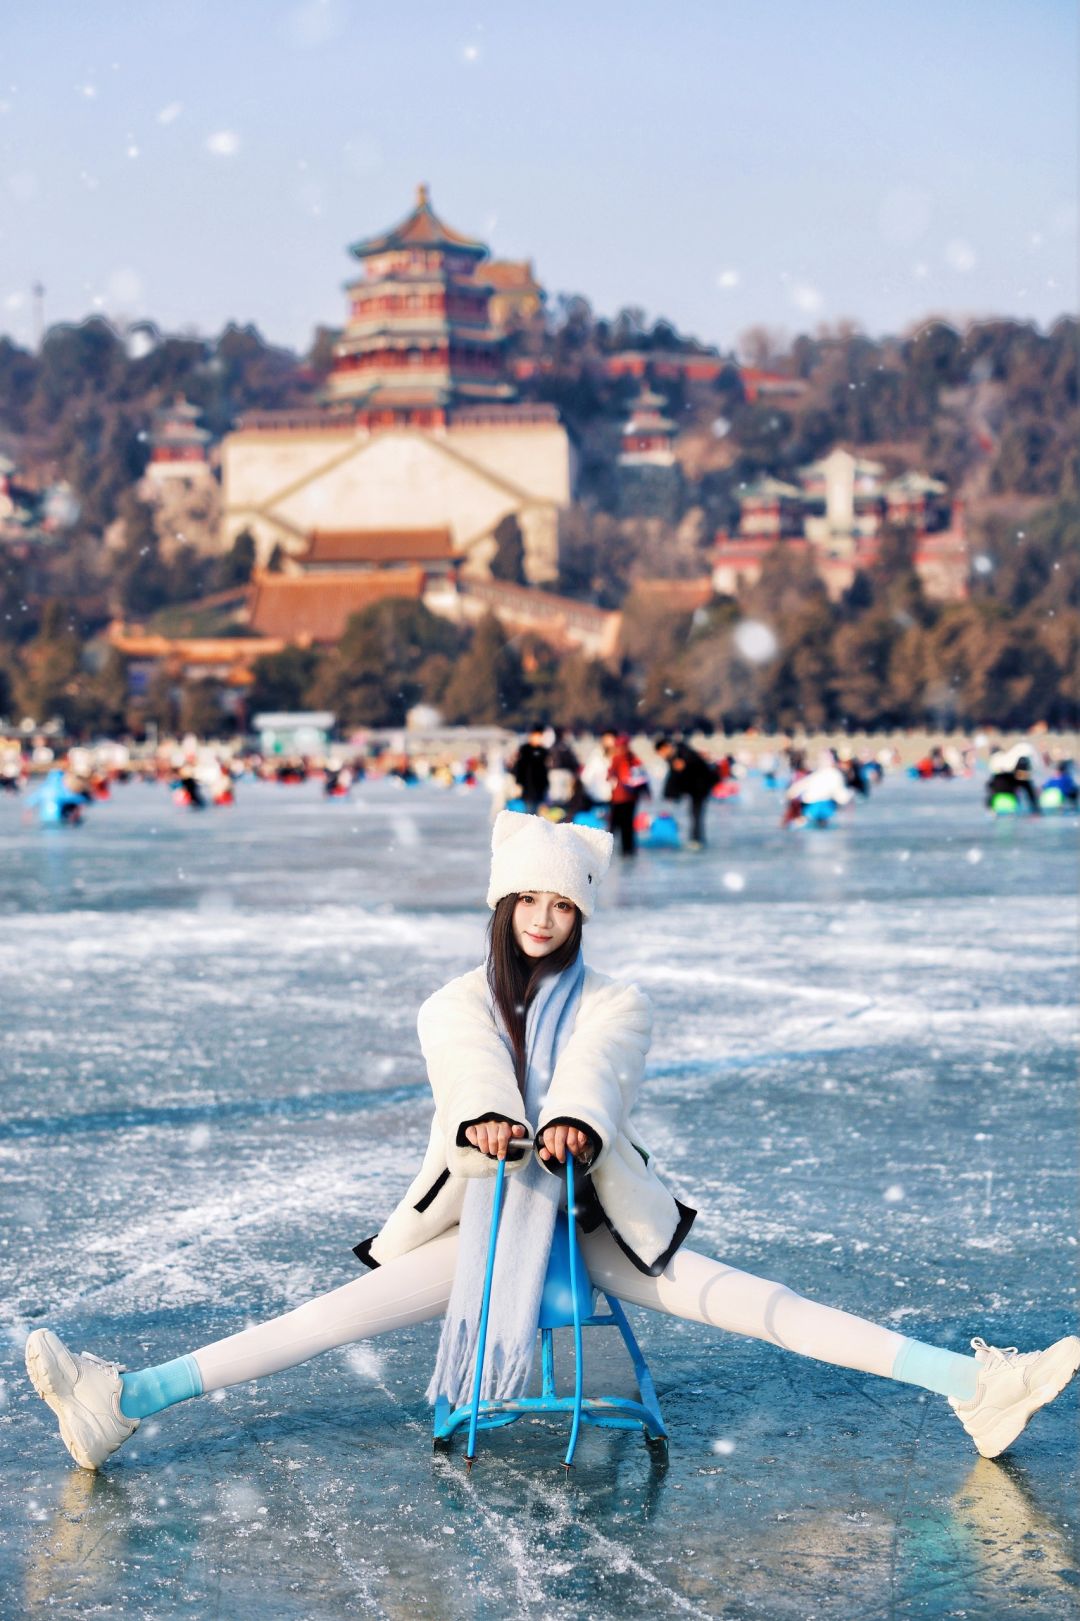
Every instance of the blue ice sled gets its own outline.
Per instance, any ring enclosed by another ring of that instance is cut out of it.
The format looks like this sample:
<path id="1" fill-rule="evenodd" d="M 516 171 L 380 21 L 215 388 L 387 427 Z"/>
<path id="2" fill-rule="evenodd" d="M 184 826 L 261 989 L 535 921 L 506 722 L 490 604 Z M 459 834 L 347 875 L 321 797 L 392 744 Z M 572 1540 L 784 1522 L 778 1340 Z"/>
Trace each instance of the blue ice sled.
<path id="1" fill-rule="evenodd" d="M 605 809 L 593 807 L 576 813 L 572 820 L 574 825 L 593 828 L 604 831 L 608 831 L 608 815 Z"/>
<path id="2" fill-rule="evenodd" d="M 558 1212 L 539 1315 L 541 1350 L 541 1395 L 504 1400 L 480 1399 L 496 1246 L 504 1190 L 506 1161 L 498 1163 L 471 1401 L 453 1409 L 445 1395 L 437 1398 L 434 1416 L 434 1449 L 449 1451 L 455 1431 L 468 1424 L 467 1465 L 475 1462 L 477 1431 L 512 1424 L 525 1415 L 571 1413 L 571 1432 L 563 1465 L 571 1468 L 582 1421 L 601 1427 L 629 1430 L 641 1427 L 651 1454 L 658 1461 L 667 1461 L 667 1434 L 650 1371 L 619 1300 L 604 1292 L 608 1312 L 597 1314 L 595 1294 L 577 1244 L 573 1156 L 567 1156 L 566 1169 L 568 1215 Z M 612 1396 L 588 1398 L 583 1395 L 583 1328 L 616 1326 L 632 1362 L 640 1400 Z M 557 1395 L 554 1366 L 554 1328 L 573 1327 L 575 1358 L 574 1395 Z"/>
<path id="3" fill-rule="evenodd" d="M 679 848 L 681 843 L 678 826 L 674 816 L 668 812 L 659 812 L 653 815 L 649 828 L 639 839 L 641 846 L 647 849 Z"/>
<path id="4" fill-rule="evenodd" d="M 832 800 L 822 800 L 803 805 L 803 817 L 808 824 L 827 825 L 837 813 L 837 807 L 836 802 Z"/>

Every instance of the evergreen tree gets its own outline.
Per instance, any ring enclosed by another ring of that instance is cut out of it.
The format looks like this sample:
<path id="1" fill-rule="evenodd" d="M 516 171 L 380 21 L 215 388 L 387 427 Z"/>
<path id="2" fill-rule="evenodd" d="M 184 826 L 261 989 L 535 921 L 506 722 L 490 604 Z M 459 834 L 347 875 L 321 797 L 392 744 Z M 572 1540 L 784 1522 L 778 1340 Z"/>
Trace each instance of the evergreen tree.
<path id="1" fill-rule="evenodd" d="M 122 608 L 126 614 L 141 617 L 149 616 L 170 599 L 169 572 L 161 557 L 153 512 L 148 504 L 129 491 L 121 501 L 121 517 L 124 525 L 125 539 L 117 570 L 117 580 Z"/>
<path id="2" fill-rule="evenodd" d="M 251 713 L 300 710 L 306 706 L 308 692 L 319 668 L 320 656 L 314 648 L 289 645 L 277 653 L 264 655 L 255 661 L 253 668 L 254 682 L 248 694 L 247 705 Z"/>
<path id="3" fill-rule="evenodd" d="M 499 523 L 494 532 L 496 547 L 490 566 L 492 576 L 496 579 L 516 584 L 525 584 L 524 563 L 524 542 L 520 524 L 514 514 L 507 514 Z"/>
<path id="4" fill-rule="evenodd" d="M 256 558 L 256 543 L 251 531 L 245 528 L 237 534 L 229 551 L 219 559 L 216 571 L 215 588 L 222 591 L 245 585 L 250 581 Z"/>
<path id="5" fill-rule="evenodd" d="M 458 661 L 442 699 L 444 718 L 451 724 L 490 724 L 513 726 L 518 723 L 525 692 L 525 684 L 517 651 L 508 641 L 497 618 L 489 612 L 477 625 L 469 649 Z"/>
<path id="6" fill-rule="evenodd" d="M 223 716 L 220 685 L 214 680 L 209 678 L 186 682 L 181 691 L 179 720 L 180 730 L 184 733 L 191 733 L 202 739 L 220 737 L 227 728 Z"/>
<path id="7" fill-rule="evenodd" d="M 15 693 L 15 702 L 20 714 L 41 723 L 58 715 L 70 727 L 77 727 L 79 716 L 79 682 L 82 646 L 80 636 L 66 604 L 54 599 L 45 605 L 38 634 L 26 648 Z"/>
<path id="8" fill-rule="evenodd" d="M 434 654 L 454 658 L 460 646 L 460 635 L 454 626 L 433 614 L 419 602 L 394 598 L 376 603 L 350 619 L 340 643 L 325 656 L 316 672 L 309 694 L 310 701 L 337 713 L 339 725 L 391 726 L 403 724 L 408 710 L 426 696 L 420 671 Z"/>

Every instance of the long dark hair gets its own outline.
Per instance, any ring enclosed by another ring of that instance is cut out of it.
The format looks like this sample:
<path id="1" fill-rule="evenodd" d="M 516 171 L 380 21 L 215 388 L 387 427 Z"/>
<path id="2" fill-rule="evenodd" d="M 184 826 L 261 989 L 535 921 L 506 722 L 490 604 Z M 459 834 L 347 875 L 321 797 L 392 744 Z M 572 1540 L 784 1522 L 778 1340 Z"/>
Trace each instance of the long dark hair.
<path id="1" fill-rule="evenodd" d="M 497 901 L 489 923 L 488 937 L 487 977 L 494 1004 L 501 1016 L 511 1044 L 519 1088 L 524 1092 L 526 1061 L 526 1012 L 543 979 L 562 971 L 573 963 L 580 949 L 583 919 L 580 909 L 575 906 L 574 924 L 565 942 L 549 955 L 539 959 L 529 959 L 518 947 L 513 934 L 513 915 L 520 893 L 514 892 Z"/>

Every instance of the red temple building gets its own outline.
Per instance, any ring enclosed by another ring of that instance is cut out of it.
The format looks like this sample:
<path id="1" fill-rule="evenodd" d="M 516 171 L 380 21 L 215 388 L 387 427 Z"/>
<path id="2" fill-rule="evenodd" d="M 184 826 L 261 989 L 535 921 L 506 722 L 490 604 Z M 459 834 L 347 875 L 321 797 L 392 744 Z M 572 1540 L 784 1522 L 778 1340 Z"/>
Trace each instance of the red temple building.
<path id="1" fill-rule="evenodd" d="M 706 384 L 713 383 L 729 364 L 715 349 L 698 348 L 682 351 L 628 350 L 609 355 L 603 361 L 604 374 L 613 380 L 628 377 L 645 380 L 648 375 L 664 381 Z"/>
<path id="2" fill-rule="evenodd" d="M 345 331 L 335 351 L 328 387 L 331 399 L 356 401 L 369 426 L 392 421 L 427 427 L 439 425 L 452 405 L 508 402 L 514 390 L 504 377 L 501 336 L 488 317 L 492 289 L 476 274 L 489 253 L 486 246 L 449 228 L 435 215 L 426 186 L 420 186 L 415 209 L 393 229 L 361 240 L 349 249 L 362 265 L 362 275 L 348 286 L 350 305 Z"/>
<path id="3" fill-rule="evenodd" d="M 526 327 L 542 319 L 545 300 L 544 290 L 536 278 L 531 260 L 521 261 L 486 261 L 476 270 L 476 280 L 490 290 L 488 311 L 491 325 L 497 332 Z"/>
<path id="4" fill-rule="evenodd" d="M 776 540 L 801 535 L 803 530 L 803 492 L 797 487 L 771 477 L 762 477 L 749 485 L 739 498 L 741 514 L 739 528 L 740 537 L 747 538 Z"/>
<path id="5" fill-rule="evenodd" d="M 667 401 L 644 383 L 622 430 L 620 451 L 617 462 L 618 510 L 622 516 L 658 517 L 671 522 L 677 517 L 682 495 L 681 470 L 674 451 L 677 424 L 663 411 Z"/>
<path id="6" fill-rule="evenodd" d="M 874 564 L 885 527 L 906 528 L 914 538 L 913 563 L 928 596 L 937 600 L 963 600 L 969 589 L 970 555 L 961 500 L 950 500 L 947 485 L 918 471 L 907 471 L 888 481 L 883 466 L 838 447 L 823 459 L 801 470 L 799 486 L 766 477 L 749 484 L 739 495 L 740 517 L 734 532 L 717 534 L 713 576 L 716 591 L 733 594 L 758 579 L 767 553 L 778 543 L 809 555 L 832 598 L 839 598 L 849 588 L 857 572 Z"/>
<path id="7" fill-rule="evenodd" d="M 182 397 L 177 397 L 172 403 L 155 413 L 149 438 L 150 460 L 146 472 L 153 479 L 177 477 L 192 480 L 210 475 L 208 448 L 211 437 L 210 433 L 198 425 L 199 409 Z"/>
<path id="8" fill-rule="evenodd" d="M 486 245 L 448 226 L 434 211 L 427 188 L 421 185 L 413 211 L 391 229 L 357 240 L 350 250 L 362 271 L 348 286 L 348 312 L 321 401 L 300 410 L 248 412 L 222 446 L 224 512 L 218 544 L 226 551 L 242 529 L 253 534 L 260 566 L 277 549 L 307 573 L 328 566 L 311 548 L 326 547 L 332 529 L 343 547 L 365 552 L 355 567 L 374 567 L 366 552 L 377 550 L 381 567 L 414 566 L 418 535 L 445 535 L 444 551 L 467 578 L 488 578 L 500 522 L 512 516 L 522 532 L 525 578 L 535 586 L 558 578 L 558 516 L 571 499 L 573 464 L 569 439 L 552 404 L 519 402 L 505 363 L 503 325 L 539 310 L 542 293 L 529 265 L 490 264 Z M 422 559 L 434 574 L 445 566 L 441 560 Z"/>
<path id="9" fill-rule="evenodd" d="M 619 460 L 622 464 L 645 461 L 654 465 L 671 466 L 675 460 L 673 445 L 676 432 L 676 424 L 664 414 L 665 399 L 645 385 L 632 406 L 632 414 L 623 427 Z"/>

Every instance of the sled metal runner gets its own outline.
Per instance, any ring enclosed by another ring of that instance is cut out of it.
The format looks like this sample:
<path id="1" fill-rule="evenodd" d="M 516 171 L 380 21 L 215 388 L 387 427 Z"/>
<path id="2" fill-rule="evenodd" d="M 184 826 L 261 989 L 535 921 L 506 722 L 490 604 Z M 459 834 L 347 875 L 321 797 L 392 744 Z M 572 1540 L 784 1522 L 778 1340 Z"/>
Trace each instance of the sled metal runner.
<path id="1" fill-rule="evenodd" d="M 523 1417 L 563 1413 L 571 1415 L 571 1429 L 563 1466 L 571 1468 L 583 1421 L 604 1428 L 631 1430 L 641 1428 L 654 1459 L 667 1462 L 667 1433 L 650 1370 L 619 1300 L 603 1291 L 607 1312 L 596 1312 L 592 1288 L 577 1241 L 573 1156 L 568 1156 L 566 1167 L 568 1216 L 558 1215 L 540 1313 L 541 1395 L 499 1401 L 481 1398 L 494 1265 L 505 1182 L 505 1161 L 498 1162 L 472 1389 L 469 1403 L 453 1408 L 445 1395 L 437 1399 L 434 1416 L 434 1443 L 436 1450 L 449 1450 L 456 1431 L 468 1425 L 466 1461 L 470 1469 L 476 1457 L 478 1431 L 510 1425 Z M 585 1397 L 583 1386 L 583 1329 L 597 1327 L 616 1327 L 632 1363 L 640 1400 L 614 1396 Z M 554 1329 L 572 1327 L 575 1357 L 573 1395 L 557 1394 L 554 1364 Z"/>

